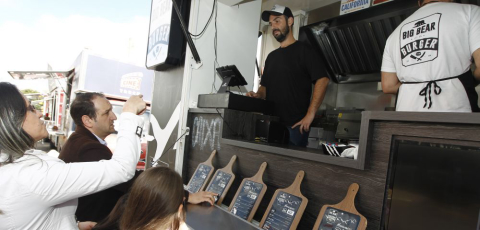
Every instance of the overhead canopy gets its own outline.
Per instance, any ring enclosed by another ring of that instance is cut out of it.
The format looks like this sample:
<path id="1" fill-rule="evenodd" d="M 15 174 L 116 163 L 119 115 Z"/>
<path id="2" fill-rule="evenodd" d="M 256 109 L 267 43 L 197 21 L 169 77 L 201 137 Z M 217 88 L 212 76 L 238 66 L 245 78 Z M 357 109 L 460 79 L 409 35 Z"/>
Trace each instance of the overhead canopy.
<path id="1" fill-rule="evenodd" d="M 66 78 L 72 73 L 73 73 L 74 69 L 67 71 L 8 71 L 10 75 L 11 75 L 13 79 L 24 80 L 46 79 L 57 79 Z"/>

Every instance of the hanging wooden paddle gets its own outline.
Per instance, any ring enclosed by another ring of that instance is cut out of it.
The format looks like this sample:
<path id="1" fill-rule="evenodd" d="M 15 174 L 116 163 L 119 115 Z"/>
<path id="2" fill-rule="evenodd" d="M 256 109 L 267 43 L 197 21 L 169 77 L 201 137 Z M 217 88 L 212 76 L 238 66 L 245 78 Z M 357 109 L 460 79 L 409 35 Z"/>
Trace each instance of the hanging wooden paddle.
<path id="1" fill-rule="evenodd" d="M 349 187 L 346 197 L 339 203 L 335 205 L 324 205 L 321 209 L 313 229 L 316 230 L 344 229 L 347 230 L 365 230 L 367 226 L 367 222 L 366 218 L 357 211 L 354 203 L 356 195 L 360 186 L 356 183 L 352 183 Z"/>
<path id="2" fill-rule="evenodd" d="M 235 161 L 237 157 L 235 154 L 231 159 L 227 166 L 221 169 L 218 169 L 215 173 L 210 183 L 207 187 L 206 191 L 213 192 L 218 194 L 219 195 L 215 197 L 215 202 L 219 205 L 221 204 L 224 198 L 235 178 L 235 176 L 232 171 L 232 168 Z"/>
<path id="3" fill-rule="evenodd" d="M 267 189 L 266 185 L 263 181 L 263 175 L 265 170 L 267 166 L 267 162 L 263 162 L 260 167 L 257 173 L 252 177 L 243 179 L 243 180 L 233 200 L 230 205 L 228 210 L 235 215 L 250 222 L 251 222 L 256 211 Z"/>
<path id="4" fill-rule="evenodd" d="M 211 154 L 209 158 L 204 162 L 199 164 L 193 175 L 190 180 L 187 186 L 187 190 L 191 193 L 195 193 L 203 190 L 210 178 L 213 173 L 214 169 L 212 162 L 213 158 L 216 154 L 216 150 L 214 150 Z"/>
<path id="5" fill-rule="evenodd" d="M 301 183 L 304 177 L 304 171 L 302 170 L 298 172 L 295 180 L 292 185 L 285 189 L 277 189 L 260 223 L 260 227 L 264 229 L 292 230 L 296 229 L 306 207 L 308 202 L 308 199 L 302 195 L 300 189 Z"/>

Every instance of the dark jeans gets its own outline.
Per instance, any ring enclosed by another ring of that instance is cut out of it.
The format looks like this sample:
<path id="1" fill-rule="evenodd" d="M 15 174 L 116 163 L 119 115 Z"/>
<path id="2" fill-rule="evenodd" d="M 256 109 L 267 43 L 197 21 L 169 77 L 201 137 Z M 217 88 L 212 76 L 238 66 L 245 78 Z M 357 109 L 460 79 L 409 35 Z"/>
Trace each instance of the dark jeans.
<path id="1" fill-rule="evenodd" d="M 303 134 L 300 133 L 300 126 L 298 126 L 293 129 L 292 130 L 291 126 L 287 126 L 290 135 L 289 144 L 292 145 L 298 146 L 305 147 L 308 145 L 308 140 L 309 132 L 303 131 Z"/>

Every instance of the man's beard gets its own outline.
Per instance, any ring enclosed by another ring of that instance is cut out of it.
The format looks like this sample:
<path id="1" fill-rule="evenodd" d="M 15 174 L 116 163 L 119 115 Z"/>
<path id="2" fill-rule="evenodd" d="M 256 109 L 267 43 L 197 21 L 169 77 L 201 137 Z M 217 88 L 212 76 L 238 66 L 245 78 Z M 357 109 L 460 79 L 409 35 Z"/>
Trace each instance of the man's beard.
<path id="1" fill-rule="evenodd" d="M 286 37 L 289 33 L 290 31 L 288 26 L 285 27 L 285 32 L 281 31 L 283 30 L 277 29 L 275 30 L 277 30 L 281 33 L 280 34 L 276 36 L 274 34 L 275 39 L 279 42 L 281 43 L 282 42 L 286 39 Z M 275 31 L 274 29 L 273 34 Z"/>

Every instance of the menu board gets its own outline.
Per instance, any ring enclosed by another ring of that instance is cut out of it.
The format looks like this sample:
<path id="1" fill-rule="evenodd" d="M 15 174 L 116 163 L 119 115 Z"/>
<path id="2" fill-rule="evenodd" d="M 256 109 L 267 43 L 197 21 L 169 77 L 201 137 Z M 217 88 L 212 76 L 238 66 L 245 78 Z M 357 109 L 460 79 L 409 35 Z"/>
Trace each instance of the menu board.
<path id="1" fill-rule="evenodd" d="M 189 193 L 194 193 L 199 192 L 200 188 L 204 185 L 209 174 L 213 167 L 202 164 L 199 164 L 199 166 L 195 172 L 192 178 L 187 186 L 187 191 L 191 192 Z"/>
<path id="2" fill-rule="evenodd" d="M 288 230 L 292 224 L 294 220 L 298 210 L 302 202 L 301 198 L 291 194 L 282 191 L 281 190 L 275 198 L 275 200 L 263 226 L 263 229 Z"/>
<path id="3" fill-rule="evenodd" d="M 359 215 L 353 214 L 346 211 L 341 210 L 331 207 L 327 207 L 326 211 L 318 228 L 318 230 L 335 230 L 339 229 L 344 230 L 356 230 L 358 227 L 361 219 Z"/>
<path id="4" fill-rule="evenodd" d="M 250 213 L 256 202 L 263 187 L 263 184 L 248 180 L 245 180 L 245 183 L 241 186 L 240 191 L 231 211 L 235 215 L 241 218 L 246 220 L 250 214 Z"/>
<path id="5" fill-rule="evenodd" d="M 214 177 L 213 177 L 212 181 L 208 187 L 206 191 L 213 192 L 218 194 L 218 196 L 215 196 L 215 202 L 217 202 L 219 198 L 220 197 L 221 197 L 232 176 L 231 174 L 218 170 Z"/>
<path id="6" fill-rule="evenodd" d="M 313 229 L 318 230 L 365 230 L 367 226 L 367 222 L 366 218 L 357 211 L 354 204 L 355 197 L 359 189 L 359 185 L 357 183 L 353 183 L 349 186 L 346 197 L 339 203 L 334 205 L 323 205 L 318 216 Z"/>

